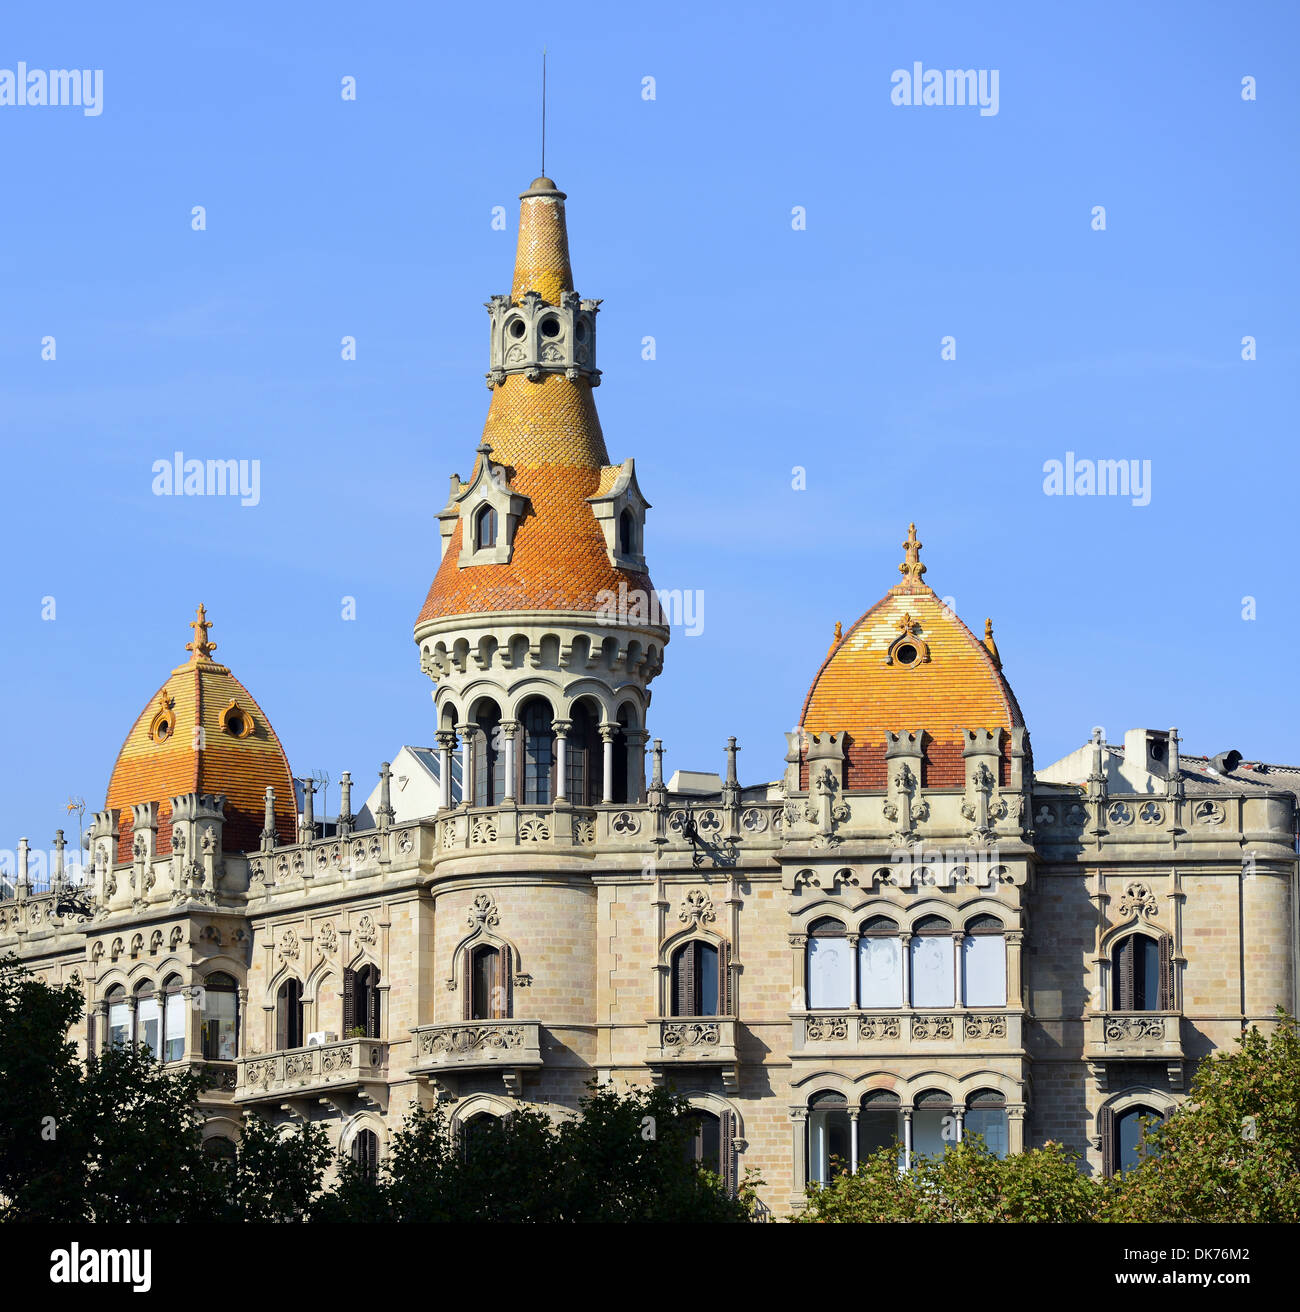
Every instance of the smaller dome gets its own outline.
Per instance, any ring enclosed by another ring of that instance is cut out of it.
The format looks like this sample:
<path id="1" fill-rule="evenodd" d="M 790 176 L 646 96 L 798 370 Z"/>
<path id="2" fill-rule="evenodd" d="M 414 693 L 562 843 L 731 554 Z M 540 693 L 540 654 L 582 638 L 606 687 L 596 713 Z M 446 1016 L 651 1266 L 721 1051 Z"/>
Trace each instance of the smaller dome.
<path id="1" fill-rule="evenodd" d="M 925 731 L 924 782 L 931 787 L 962 787 L 965 780 L 964 729 L 1003 729 L 1003 757 L 1009 761 L 1010 731 L 1024 722 L 1012 690 L 1002 673 L 989 625 L 982 643 L 921 578 L 926 569 L 919 559 L 921 545 L 911 524 L 901 571 L 904 578 L 835 642 L 810 686 L 800 717 L 800 727 L 809 733 L 844 733 L 848 764 L 847 787 L 855 789 L 883 789 L 887 783 L 885 753 L 888 733 Z"/>
<path id="2" fill-rule="evenodd" d="M 119 813 L 118 861 L 130 861 L 133 843 L 131 806 L 149 802 L 158 803 L 158 853 L 171 852 L 171 798 L 192 793 L 223 794 L 226 798 L 223 850 L 237 852 L 256 850 L 264 823 L 265 788 L 274 787 L 277 842 L 293 842 L 297 827 L 296 796 L 288 759 L 266 715 L 231 671 L 210 658 L 217 644 L 209 642 L 205 608 L 201 604 L 191 625 L 195 631 L 190 660 L 176 668 L 144 707 L 128 734 L 112 771 L 105 806 Z"/>

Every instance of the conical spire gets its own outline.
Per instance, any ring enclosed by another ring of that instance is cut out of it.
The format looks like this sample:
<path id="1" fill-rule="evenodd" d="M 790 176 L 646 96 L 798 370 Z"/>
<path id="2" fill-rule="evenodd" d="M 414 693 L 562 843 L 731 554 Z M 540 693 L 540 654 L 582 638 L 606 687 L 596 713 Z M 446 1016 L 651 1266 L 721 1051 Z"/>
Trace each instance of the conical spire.
<path id="1" fill-rule="evenodd" d="M 570 262 L 564 207 L 565 196 L 548 177 L 538 177 L 522 195 L 518 242 L 511 298 L 519 303 L 528 291 L 536 291 L 548 304 L 559 305 L 565 292 L 574 290 Z"/>

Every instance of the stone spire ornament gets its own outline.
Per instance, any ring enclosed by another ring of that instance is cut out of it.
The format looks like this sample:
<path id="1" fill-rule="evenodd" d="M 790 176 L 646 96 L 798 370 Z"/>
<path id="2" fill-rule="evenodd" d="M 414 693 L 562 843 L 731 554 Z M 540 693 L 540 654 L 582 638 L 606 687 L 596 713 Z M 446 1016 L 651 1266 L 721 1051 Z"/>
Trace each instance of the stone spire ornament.
<path id="1" fill-rule="evenodd" d="M 274 848 L 277 839 L 275 809 L 275 792 L 273 787 L 267 786 L 265 790 L 264 819 L 264 826 L 260 834 L 262 851 L 269 852 Z"/>
<path id="2" fill-rule="evenodd" d="M 915 522 L 909 524 L 908 539 L 902 544 L 905 551 L 905 561 L 899 565 L 899 570 L 905 581 L 920 583 L 927 567 L 920 562 L 919 553 L 923 544 L 917 539 Z"/>
<path id="3" fill-rule="evenodd" d="M 984 644 L 988 650 L 996 666 L 1000 669 L 1001 665 L 1000 655 L 996 644 L 994 640 L 993 629 L 991 618 L 986 618 Z"/>
<path id="4" fill-rule="evenodd" d="M 205 606 L 201 603 L 197 606 L 196 620 L 190 622 L 190 626 L 195 632 L 194 640 L 186 645 L 186 650 L 191 652 L 191 664 L 211 659 L 211 653 L 217 649 L 217 644 L 207 641 L 208 630 L 212 627 L 211 622 L 207 620 Z"/>

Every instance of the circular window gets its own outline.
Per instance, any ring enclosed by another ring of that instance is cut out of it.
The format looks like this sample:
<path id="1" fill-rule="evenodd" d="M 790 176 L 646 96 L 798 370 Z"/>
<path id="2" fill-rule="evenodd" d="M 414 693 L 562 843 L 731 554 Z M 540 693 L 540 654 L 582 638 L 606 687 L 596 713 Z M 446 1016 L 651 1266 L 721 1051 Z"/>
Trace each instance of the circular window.
<path id="1" fill-rule="evenodd" d="M 170 735 L 172 727 L 170 721 L 164 719 L 159 721 L 155 727 L 154 735 L 155 740 L 161 742 L 166 740 Z"/>
<path id="2" fill-rule="evenodd" d="M 517 340 L 523 337 L 525 333 L 525 327 L 524 322 L 520 319 L 516 318 L 511 321 L 508 326 L 508 331 L 511 337 Z"/>
<path id="3" fill-rule="evenodd" d="M 918 649 L 910 643 L 904 643 L 895 650 L 894 657 L 898 663 L 906 666 L 914 664 L 918 658 Z"/>
<path id="4" fill-rule="evenodd" d="M 225 726 L 228 732 L 235 736 L 243 736 L 245 728 L 245 722 L 242 716 L 236 713 L 228 716 L 226 720 Z"/>
<path id="5" fill-rule="evenodd" d="M 560 325 L 558 320 L 553 317 L 548 317 L 542 321 L 541 330 L 543 336 L 549 338 L 553 338 L 559 335 L 560 331 Z"/>

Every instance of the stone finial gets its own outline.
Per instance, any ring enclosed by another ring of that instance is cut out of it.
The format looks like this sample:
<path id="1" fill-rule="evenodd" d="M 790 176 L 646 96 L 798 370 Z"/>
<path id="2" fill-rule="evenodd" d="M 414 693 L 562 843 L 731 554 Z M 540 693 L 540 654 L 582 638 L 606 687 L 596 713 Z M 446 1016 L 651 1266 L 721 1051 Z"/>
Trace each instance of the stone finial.
<path id="1" fill-rule="evenodd" d="M 739 750 L 736 738 L 732 736 L 727 739 L 725 750 L 727 759 L 726 772 L 722 790 L 722 801 L 724 806 L 735 807 L 739 805 L 740 797 L 740 788 L 738 780 L 736 755 Z"/>
<path id="2" fill-rule="evenodd" d="M 337 821 L 337 831 L 339 836 L 345 838 L 351 834 L 354 817 L 351 810 L 351 791 L 352 783 L 349 771 L 343 771 L 340 780 L 340 806 Z"/>
<path id="3" fill-rule="evenodd" d="M 25 836 L 19 839 L 18 849 L 17 886 L 24 894 L 30 891 L 29 874 L 29 841 Z"/>
<path id="4" fill-rule="evenodd" d="M 833 651 L 839 644 L 842 640 L 843 635 L 842 628 L 842 622 L 837 620 L 834 626 L 834 632 L 830 650 Z"/>
<path id="5" fill-rule="evenodd" d="M 1181 777 L 1179 742 L 1179 734 L 1177 728 L 1170 728 L 1169 733 L 1168 762 L 1168 785 L 1167 790 L 1170 795 L 1181 796 L 1183 792 L 1183 785 Z"/>
<path id="6" fill-rule="evenodd" d="M 915 522 L 909 525 L 908 539 L 902 544 L 905 551 L 905 561 L 899 565 L 899 569 L 905 580 L 919 582 L 926 571 L 926 566 L 920 562 L 919 553 L 923 544 L 917 539 Z"/>
<path id="7" fill-rule="evenodd" d="M 314 795 L 316 788 L 315 781 L 307 777 L 296 781 L 301 785 L 303 793 L 303 806 L 299 826 L 299 842 L 304 844 L 312 841 L 315 837 L 314 806 Z"/>
<path id="8" fill-rule="evenodd" d="M 217 644 L 207 641 L 211 622 L 207 620 L 205 606 L 201 603 L 197 606 L 196 620 L 190 622 L 190 627 L 195 630 L 194 640 L 186 645 L 186 650 L 191 652 L 191 663 L 210 659 L 211 653 L 217 649 Z"/>
<path id="9" fill-rule="evenodd" d="M 1000 669 L 1001 665 L 1000 655 L 994 638 L 991 618 L 986 618 L 984 644 L 991 656 L 996 666 Z"/>
<path id="10" fill-rule="evenodd" d="M 277 835 L 276 830 L 274 807 L 275 803 L 275 793 L 273 787 L 268 786 L 265 790 L 264 817 L 264 826 L 260 836 L 262 851 L 270 851 L 275 845 Z"/>
<path id="11" fill-rule="evenodd" d="M 663 753 L 662 740 L 653 738 L 652 752 L 653 762 L 651 787 L 662 788 L 664 784 L 662 768 L 662 759 Z"/>
<path id="12" fill-rule="evenodd" d="M 375 813 L 379 828 L 384 831 L 391 826 L 395 817 L 395 811 L 391 803 L 391 781 L 392 775 L 390 762 L 384 760 L 381 764 L 379 773 L 380 781 L 380 793 L 379 804 Z"/>
<path id="13" fill-rule="evenodd" d="M 65 868 L 64 851 L 66 842 L 63 829 L 57 829 L 54 841 L 54 868 L 52 874 L 52 882 L 55 887 L 63 884 L 65 877 Z"/>

